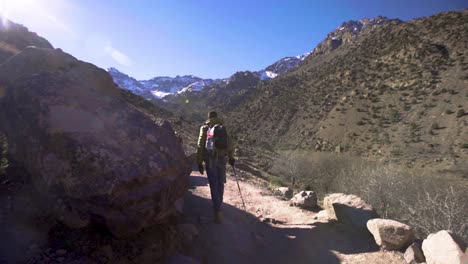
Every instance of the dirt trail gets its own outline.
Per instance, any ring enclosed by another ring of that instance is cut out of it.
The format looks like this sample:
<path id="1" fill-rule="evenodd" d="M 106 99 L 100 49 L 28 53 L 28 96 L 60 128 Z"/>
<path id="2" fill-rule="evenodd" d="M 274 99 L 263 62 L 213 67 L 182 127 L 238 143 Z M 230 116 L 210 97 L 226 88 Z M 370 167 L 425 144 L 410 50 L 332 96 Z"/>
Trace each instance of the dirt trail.
<path id="1" fill-rule="evenodd" d="M 253 180 L 241 181 L 240 184 L 248 212 L 242 210 L 242 204 L 234 177 L 229 177 L 225 186 L 224 204 L 222 208 L 224 216 L 223 224 L 213 224 L 213 214 L 207 177 L 194 171 L 191 176 L 191 187 L 185 202 L 185 222 L 195 224 L 198 228 L 199 234 L 192 247 L 186 254 L 203 263 L 383 263 L 405 263 L 400 252 L 385 252 L 379 251 L 372 238 L 358 233 L 336 222 L 314 220 L 315 213 L 288 206 L 287 202 L 272 196 L 271 192 Z M 263 223 L 264 218 L 276 219 L 275 223 Z"/>

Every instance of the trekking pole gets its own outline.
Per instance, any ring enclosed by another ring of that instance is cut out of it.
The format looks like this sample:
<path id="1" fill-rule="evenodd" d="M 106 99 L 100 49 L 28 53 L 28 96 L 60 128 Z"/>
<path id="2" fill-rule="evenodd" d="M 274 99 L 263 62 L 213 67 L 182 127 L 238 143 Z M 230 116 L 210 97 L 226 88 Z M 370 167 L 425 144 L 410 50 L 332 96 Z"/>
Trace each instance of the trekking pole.
<path id="1" fill-rule="evenodd" d="M 245 212 L 247 212 L 243 197 L 241 191 L 237 175 L 236 170 L 233 164 L 232 166 L 234 173 L 234 174 L 238 188 L 241 198 L 243 206 Z"/>

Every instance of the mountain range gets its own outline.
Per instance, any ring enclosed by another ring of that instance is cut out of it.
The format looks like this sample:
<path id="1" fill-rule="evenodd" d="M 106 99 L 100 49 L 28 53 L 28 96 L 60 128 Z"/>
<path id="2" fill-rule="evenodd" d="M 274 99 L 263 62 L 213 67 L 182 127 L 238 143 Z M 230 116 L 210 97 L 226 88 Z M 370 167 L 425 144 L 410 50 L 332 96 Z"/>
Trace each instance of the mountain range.
<path id="1" fill-rule="evenodd" d="M 228 83 L 230 78 L 218 79 L 204 79 L 196 76 L 190 75 L 171 77 L 163 76 L 159 77 L 155 77 L 149 80 L 137 80 L 120 71 L 112 67 L 107 70 L 114 80 L 121 88 L 129 90 L 148 99 L 161 99 L 169 95 L 182 94 L 201 91 L 205 87 L 215 85 L 223 85 Z M 286 57 L 278 61 L 262 70 L 250 72 L 259 80 L 263 80 L 272 79 L 282 74 L 295 68 L 306 58 L 309 53 L 292 57 Z"/>

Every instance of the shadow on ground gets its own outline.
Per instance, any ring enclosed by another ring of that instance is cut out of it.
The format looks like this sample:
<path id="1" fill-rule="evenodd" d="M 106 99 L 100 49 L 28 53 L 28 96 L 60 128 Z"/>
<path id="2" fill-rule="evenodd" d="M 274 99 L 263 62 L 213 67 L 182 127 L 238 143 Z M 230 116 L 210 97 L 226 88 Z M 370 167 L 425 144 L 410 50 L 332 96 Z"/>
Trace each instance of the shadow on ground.
<path id="1" fill-rule="evenodd" d="M 185 222 L 194 224 L 198 226 L 199 235 L 192 248 L 185 253 L 204 263 L 341 263 L 333 251 L 346 254 L 353 254 L 365 252 L 373 252 L 379 250 L 372 238 L 364 234 L 351 230 L 336 222 L 324 223 L 317 222 L 311 225 L 297 226 L 289 226 L 285 225 L 273 226 L 262 222 L 253 215 L 228 204 L 223 205 L 224 220 L 222 224 L 214 224 L 211 200 L 197 196 L 189 192 L 186 197 L 185 208 Z M 208 185 L 205 177 L 191 175 L 191 188 Z"/>

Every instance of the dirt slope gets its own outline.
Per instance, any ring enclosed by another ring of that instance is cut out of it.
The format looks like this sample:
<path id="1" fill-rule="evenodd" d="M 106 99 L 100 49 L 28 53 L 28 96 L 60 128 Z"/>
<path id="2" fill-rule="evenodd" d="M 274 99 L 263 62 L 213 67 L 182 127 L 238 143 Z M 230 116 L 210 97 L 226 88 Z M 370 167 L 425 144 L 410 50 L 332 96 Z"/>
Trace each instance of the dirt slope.
<path id="1" fill-rule="evenodd" d="M 272 196 L 270 191 L 261 186 L 262 182 L 250 180 L 241 181 L 240 184 L 248 213 L 242 210 L 242 204 L 234 178 L 229 176 L 226 186 L 223 211 L 225 216 L 222 224 L 214 224 L 208 182 L 206 176 L 193 172 L 191 176 L 191 191 L 186 195 L 185 212 L 185 222 L 195 224 L 198 228 L 199 235 L 191 249 L 184 253 L 203 263 L 405 263 L 400 252 L 385 252 L 379 251 L 372 238 L 357 233 L 339 223 L 322 220 L 313 220 L 316 213 L 289 206 L 287 202 Z M 275 224 L 263 222 L 265 218 L 275 219 Z"/>

